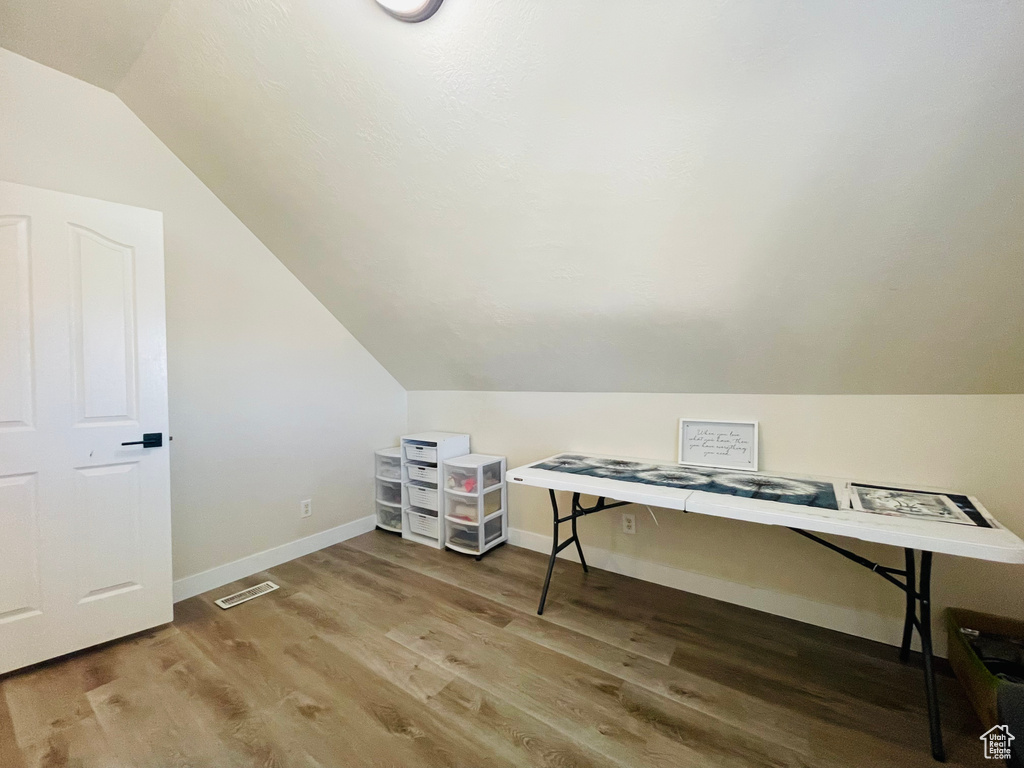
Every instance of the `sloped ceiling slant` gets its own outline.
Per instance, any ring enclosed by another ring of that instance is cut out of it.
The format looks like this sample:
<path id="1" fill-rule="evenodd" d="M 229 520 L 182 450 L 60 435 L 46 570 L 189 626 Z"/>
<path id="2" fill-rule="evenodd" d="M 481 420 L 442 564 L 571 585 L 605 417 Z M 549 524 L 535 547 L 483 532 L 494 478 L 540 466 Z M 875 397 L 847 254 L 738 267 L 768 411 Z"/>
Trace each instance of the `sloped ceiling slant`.
<path id="1" fill-rule="evenodd" d="M 1024 392 L 1024 83 L 1024 7 L 1018 3 L 882 2 L 846 6 L 813 2 L 702 4 L 450 0 L 423 25 L 399 24 L 365 1 L 176 0 L 115 92 L 226 203 L 408 389 L 456 389 L 816 393 L 911 393 Z"/>

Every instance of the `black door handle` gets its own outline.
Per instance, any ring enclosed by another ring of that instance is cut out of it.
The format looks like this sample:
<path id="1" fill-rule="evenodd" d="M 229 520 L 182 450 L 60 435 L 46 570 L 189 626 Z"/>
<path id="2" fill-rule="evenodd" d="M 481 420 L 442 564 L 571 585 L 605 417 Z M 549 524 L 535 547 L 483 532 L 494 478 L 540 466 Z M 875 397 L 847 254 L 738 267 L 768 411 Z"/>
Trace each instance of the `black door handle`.
<path id="1" fill-rule="evenodd" d="M 163 443 L 163 438 L 162 433 L 144 433 L 142 441 L 124 442 L 120 445 L 125 446 L 140 445 L 146 448 L 153 448 L 162 447 Z"/>

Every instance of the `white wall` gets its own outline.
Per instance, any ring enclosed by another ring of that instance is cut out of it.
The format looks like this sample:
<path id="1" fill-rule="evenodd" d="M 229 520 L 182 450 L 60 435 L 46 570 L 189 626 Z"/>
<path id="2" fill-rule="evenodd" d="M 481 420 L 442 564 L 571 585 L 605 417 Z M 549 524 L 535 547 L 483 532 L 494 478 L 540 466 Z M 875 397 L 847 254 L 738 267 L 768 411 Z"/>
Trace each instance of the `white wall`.
<path id="1" fill-rule="evenodd" d="M 156 209 L 164 213 L 166 262 L 175 578 L 180 578 L 364 517 L 372 512 L 372 449 L 394 443 L 406 426 L 406 392 L 243 224 L 114 95 L 0 49 L 0 179 Z M 299 519 L 299 500 L 314 498 L 314 517 Z"/>
<path id="2" fill-rule="evenodd" d="M 761 469 L 856 478 L 887 483 L 949 487 L 978 496 L 1003 524 L 1024 536 L 1024 395 L 956 396 L 851 396 L 452 392 L 416 391 L 409 393 L 409 430 L 442 429 L 470 432 L 474 451 L 507 455 L 510 468 L 568 449 L 676 461 L 677 418 L 757 419 L 761 424 Z M 598 514 L 579 523 L 585 552 L 594 564 L 870 638 L 897 644 L 901 631 L 902 594 L 870 572 L 784 529 L 662 510 L 657 528 L 645 510 L 637 507 L 637 535 L 622 535 L 619 510 Z M 939 555 L 935 563 L 935 603 L 938 609 L 952 604 L 1024 619 L 1024 597 L 1020 568 Z M 514 485 L 510 489 L 510 526 L 525 532 L 517 540 L 550 547 L 551 514 L 546 492 Z M 902 567 L 901 550 L 857 543 L 854 548 L 885 563 Z"/>
<path id="3" fill-rule="evenodd" d="M 1024 392 L 1024 77 L 1024 2 L 943 0 L 681 2 L 677 0 L 451 0 L 423 24 L 399 24 L 369 1 L 308 0 L 299 3 L 175 0 L 115 93 L 260 237 L 409 390 L 1008 394 Z"/>

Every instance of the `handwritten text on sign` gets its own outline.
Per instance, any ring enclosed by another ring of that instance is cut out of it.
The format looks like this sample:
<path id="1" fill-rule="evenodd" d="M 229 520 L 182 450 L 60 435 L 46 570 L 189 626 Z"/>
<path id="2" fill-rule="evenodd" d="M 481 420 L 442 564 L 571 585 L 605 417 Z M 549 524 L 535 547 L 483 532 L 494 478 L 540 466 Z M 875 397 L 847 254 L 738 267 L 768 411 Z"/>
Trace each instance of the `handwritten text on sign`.
<path id="1" fill-rule="evenodd" d="M 681 462 L 744 469 L 756 469 L 756 428 L 754 423 L 734 424 L 730 423 L 686 421 L 682 421 Z"/>

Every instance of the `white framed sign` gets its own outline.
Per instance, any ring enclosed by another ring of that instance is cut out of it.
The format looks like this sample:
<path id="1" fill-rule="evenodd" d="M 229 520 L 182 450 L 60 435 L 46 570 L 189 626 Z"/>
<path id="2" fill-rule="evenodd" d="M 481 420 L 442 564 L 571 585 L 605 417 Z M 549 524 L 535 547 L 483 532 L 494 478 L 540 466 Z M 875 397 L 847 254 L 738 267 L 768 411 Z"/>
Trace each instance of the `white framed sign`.
<path id="1" fill-rule="evenodd" d="M 679 464 L 739 470 L 754 471 L 758 470 L 758 421 L 749 422 L 696 420 L 682 418 L 679 425 Z"/>

